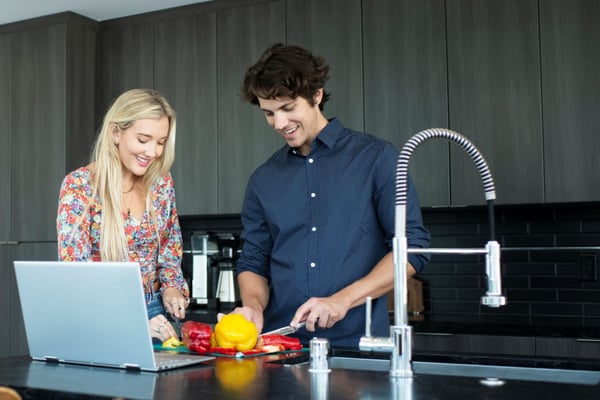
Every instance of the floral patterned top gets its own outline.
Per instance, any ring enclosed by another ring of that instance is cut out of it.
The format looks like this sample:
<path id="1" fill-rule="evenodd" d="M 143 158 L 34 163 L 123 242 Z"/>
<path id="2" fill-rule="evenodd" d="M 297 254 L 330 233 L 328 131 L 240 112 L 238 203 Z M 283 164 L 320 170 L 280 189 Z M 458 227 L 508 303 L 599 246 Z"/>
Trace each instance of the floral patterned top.
<path id="1" fill-rule="evenodd" d="M 157 234 L 151 222 L 151 213 L 145 210 L 142 222 L 123 212 L 126 236 L 129 248 L 129 261 L 138 262 L 141 268 L 142 279 L 146 284 L 146 293 L 154 280 L 160 279 L 161 291 L 168 287 L 177 288 L 185 297 L 189 297 L 189 289 L 181 270 L 182 250 L 182 242 L 180 225 L 176 209 L 174 185 L 170 174 L 154 182 L 150 189 L 152 203 L 156 212 L 156 219 L 160 236 L 160 246 L 158 246 Z M 98 196 L 92 199 L 92 173 L 88 167 L 82 167 L 66 175 L 61 186 L 57 219 L 57 230 L 59 259 L 63 261 L 100 261 L 100 224 L 102 213 L 102 205 Z M 82 219 L 81 215 L 89 204 L 87 214 Z"/>

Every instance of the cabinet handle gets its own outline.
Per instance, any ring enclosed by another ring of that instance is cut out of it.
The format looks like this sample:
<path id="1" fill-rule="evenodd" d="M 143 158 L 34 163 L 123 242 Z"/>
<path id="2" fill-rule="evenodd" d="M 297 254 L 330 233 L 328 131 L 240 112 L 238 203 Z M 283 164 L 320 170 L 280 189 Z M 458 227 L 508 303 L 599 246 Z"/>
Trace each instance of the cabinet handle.
<path id="1" fill-rule="evenodd" d="M 453 336 L 456 334 L 451 333 L 433 332 L 415 332 L 416 335 L 429 336 Z"/>
<path id="2" fill-rule="evenodd" d="M 577 338 L 576 341 L 579 342 L 585 342 L 600 343 L 600 339 L 581 338 L 580 338 Z"/>

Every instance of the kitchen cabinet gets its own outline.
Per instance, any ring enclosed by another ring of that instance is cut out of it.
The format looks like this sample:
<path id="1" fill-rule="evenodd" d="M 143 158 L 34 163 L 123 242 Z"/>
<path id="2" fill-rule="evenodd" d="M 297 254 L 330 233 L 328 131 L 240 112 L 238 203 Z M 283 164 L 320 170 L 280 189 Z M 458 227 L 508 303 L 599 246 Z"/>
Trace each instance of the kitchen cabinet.
<path id="1" fill-rule="evenodd" d="M 13 260 L 51 260 L 56 259 L 57 249 L 56 243 L 17 243 L 12 244 L 0 244 L 0 278 L 4 288 L 0 293 L 0 320 L 4 322 L 0 326 L 0 357 L 4 357 L 16 355 L 28 354 L 28 348 L 16 281 L 13 264 Z M 78 301 L 85 301 L 81 299 Z"/>
<path id="2" fill-rule="evenodd" d="M 536 343 L 535 337 L 505 336 L 466 334 L 436 333 L 428 333 L 416 332 L 413 336 L 413 345 L 414 351 L 431 352 L 439 352 L 455 354 L 500 355 L 527 356 L 531 356 L 535 355 Z"/>
<path id="3" fill-rule="evenodd" d="M 154 88 L 154 68 L 153 25 L 146 23 L 122 23 L 109 21 L 103 24 L 99 31 L 97 44 L 98 48 L 98 70 L 96 76 L 96 112 L 97 126 L 101 126 L 102 118 L 114 100 L 124 91 L 135 88 Z M 178 60 L 169 60 L 175 63 Z"/>
<path id="4" fill-rule="evenodd" d="M 0 59 L 0 93 L 5 94 L 0 97 L 0 135 L 3 143 L 0 147 L 0 189 L 0 222 L 0 242 L 10 240 L 11 195 L 10 184 L 10 157 L 11 141 L 10 141 L 12 106 L 12 58 L 2 56 Z M 0 54 L 9 56 L 12 52 L 12 34 L 4 34 L 0 36 Z"/>
<path id="5" fill-rule="evenodd" d="M 600 116 L 598 107 L 600 103 L 600 82 L 597 78 L 600 67 L 600 53 L 597 48 L 600 37 L 600 1 L 576 0 L 567 2 L 559 0 L 541 0 L 540 5 L 540 32 L 542 81 L 545 170 L 545 194 L 547 202 L 564 202 L 597 201 L 600 184 L 600 159 L 597 154 L 600 147 Z"/>
<path id="6" fill-rule="evenodd" d="M 536 340 L 536 353 L 538 356 L 554 358 L 563 357 L 578 359 L 600 359 L 600 338 L 591 339 L 561 338 L 539 337 Z"/>
<path id="7" fill-rule="evenodd" d="M 211 12 L 192 16 L 157 22 L 154 30 L 155 64 L 154 87 L 166 97 L 177 112 L 176 158 L 172 170 L 176 191 L 178 214 L 183 215 L 214 214 L 219 212 L 217 195 L 218 179 L 217 155 L 219 148 L 217 129 L 217 58 L 216 35 L 216 12 Z"/>
<path id="8" fill-rule="evenodd" d="M 329 101 L 324 104 L 324 114 L 327 118 L 338 117 L 344 126 L 361 131 L 364 130 L 363 96 L 363 85 L 356 83 L 361 82 L 363 74 L 361 27 L 361 0 L 287 0 L 286 5 L 286 42 L 308 48 L 312 52 L 325 58 L 330 68 L 330 78 L 326 84 L 326 89 L 331 95 Z M 311 28 L 307 30 L 307 21 L 310 21 Z"/>
<path id="9" fill-rule="evenodd" d="M 66 173 L 87 158 L 94 129 L 93 121 L 94 107 L 92 96 L 94 89 L 94 46 L 97 23 L 72 13 L 63 13 L 45 18 L 0 27 L 0 136 L 1 147 L 0 198 L 2 202 L 0 237 L 0 278 L 4 285 L 2 293 L 0 341 L 10 347 L 0 350 L 1 354 L 16 354 L 28 351 L 23 345 L 24 336 L 14 277 L 12 262 L 16 257 L 50 259 L 56 259 L 56 212 L 60 184 Z"/>
<path id="10" fill-rule="evenodd" d="M 263 112 L 257 107 L 240 99 L 240 92 L 245 72 L 248 67 L 257 61 L 261 53 L 271 44 L 285 41 L 284 14 L 284 5 L 282 1 L 274 1 L 217 11 L 217 62 L 218 66 L 217 83 L 218 96 L 217 100 L 218 162 L 217 166 L 218 179 L 217 192 L 219 213 L 240 213 L 247 181 L 251 173 L 276 150 L 285 144 L 282 139 L 266 122 Z"/>
<path id="11" fill-rule="evenodd" d="M 444 2 L 436 0 L 419 1 L 401 0 L 379 0 L 365 3 L 362 10 L 363 16 L 364 107 L 365 130 L 390 141 L 400 150 L 409 138 L 424 129 L 448 127 L 447 74 Z M 431 141 L 417 149 L 411 159 L 409 172 L 415 183 L 422 206 L 450 205 L 449 156 L 449 144 L 445 141 Z"/>
<path id="12" fill-rule="evenodd" d="M 11 96 L 2 96 L 9 114 L 2 123 L 7 126 L 0 133 L 9 162 L 7 169 L 3 169 L 1 187 L 10 189 L 7 202 L 10 207 L 5 222 L 10 228 L 7 239 L 11 241 L 56 241 L 55 219 L 59 186 L 66 172 L 86 158 L 93 131 L 93 101 L 89 100 L 94 90 L 94 80 L 88 78 L 94 74 L 94 53 L 89 48 L 90 43 L 94 43 L 96 24 L 68 12 L 40 22 L 31 28 L 16 30 L 10 34 L 10 47 L 5 44 L 0 59 L 10 61 L 10 81 L 3 82 Z"/>
<path id="13" fill-rule="evenodd" d="M 490 167 L 496 185 L 498 204 L 544 203 L 544 157 L 543 153 L 540 55 L 539 46 L 538 0 L 476 1 L 446 0 L 447 22 L 448 82 L 449 127 L 467 137 L 479 148 Z M 468 205 L 485 204 L 483 186 L 472 161 L 464 151 L 453 144 L 450 155 L 451 205 Z"/>

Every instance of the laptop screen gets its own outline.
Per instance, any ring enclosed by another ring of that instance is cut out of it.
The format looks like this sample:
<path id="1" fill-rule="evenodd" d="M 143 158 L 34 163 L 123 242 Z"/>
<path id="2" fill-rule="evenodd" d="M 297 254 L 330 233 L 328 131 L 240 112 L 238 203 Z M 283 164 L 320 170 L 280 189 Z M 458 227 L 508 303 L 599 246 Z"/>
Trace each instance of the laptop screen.
<path id="1" fill-rule="evenodd" d="M 148 324 L 147 314 L 139 266 L 132 262 L 115 263 L 111 262 L 62 262 L 40 261 L 15 261 L 15 270 L 30 354 L 35 359 L 55 359 L 59 361 L 111 366 L 136 365 L 142 368 L 152 368 L 154 364 L 154 354 Z"/>

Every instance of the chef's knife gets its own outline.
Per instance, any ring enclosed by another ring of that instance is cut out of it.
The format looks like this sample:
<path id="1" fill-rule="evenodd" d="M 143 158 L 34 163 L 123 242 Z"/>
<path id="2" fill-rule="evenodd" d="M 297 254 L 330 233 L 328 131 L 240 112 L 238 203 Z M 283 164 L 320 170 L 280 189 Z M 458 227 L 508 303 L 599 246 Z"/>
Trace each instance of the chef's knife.
<path id="1" fill-rule="evenodd" d="M 301 328 L 305 326 L 305 322 L 301 322 L 296 327 L 288 326 L 290 325 L 286 326 L 258 335 L 261 336 L 271 334 L 289 335 L 290 334 L 294 333 Z"/>

